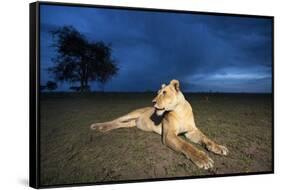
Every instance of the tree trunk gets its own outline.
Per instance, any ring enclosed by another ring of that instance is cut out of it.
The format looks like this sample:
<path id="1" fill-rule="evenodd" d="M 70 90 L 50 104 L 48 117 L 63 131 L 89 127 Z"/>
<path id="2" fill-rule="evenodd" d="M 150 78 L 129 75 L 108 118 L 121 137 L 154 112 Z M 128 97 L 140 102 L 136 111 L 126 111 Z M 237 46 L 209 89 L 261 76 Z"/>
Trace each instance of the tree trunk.
<path id="1" fill-rule="evenodd" d="M 86 87 L 88 92 L 88 80 L 86 76 L 85 81 L 85 89 Z"/>
<path id="2" fill-rule="evenodd" d="M 84 82 L 83 77 L 80 82 L 80 92 L 84 92 Z"/>

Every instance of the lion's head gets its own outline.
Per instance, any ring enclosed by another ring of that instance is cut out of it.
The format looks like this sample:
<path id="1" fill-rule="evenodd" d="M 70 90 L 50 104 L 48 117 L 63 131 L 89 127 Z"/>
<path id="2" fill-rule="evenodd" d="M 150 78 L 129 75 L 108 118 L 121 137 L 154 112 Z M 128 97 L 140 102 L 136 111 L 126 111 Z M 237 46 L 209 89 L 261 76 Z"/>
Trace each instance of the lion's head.
<path id="1" fill-rule="evenodd" d="M 164 114 L 166 110 L 167 111 L 171 111 L 174 110 L 177 105 L 178 105 L 180 93 L 179 82 L 178 80 L 171 80 L 169 85 L 162 84 L 161 88 L 158 92 L 157 96 L 153 99 L 154 107 L 157 115 L 160 116 Z"/>

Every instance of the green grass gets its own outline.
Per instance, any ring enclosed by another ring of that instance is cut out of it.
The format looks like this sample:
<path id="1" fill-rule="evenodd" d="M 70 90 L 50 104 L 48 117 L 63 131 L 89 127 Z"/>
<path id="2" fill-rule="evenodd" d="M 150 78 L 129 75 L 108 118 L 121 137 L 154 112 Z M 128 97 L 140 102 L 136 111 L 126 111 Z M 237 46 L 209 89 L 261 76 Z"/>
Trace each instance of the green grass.
<path id="1" fill-rule="evenodd" d="M 135 128 L 129 129 L 120 129 L 104 134 L 88 129 L 91 123 L 108 121 L 138 108 L 151 105 L 153 94 L 149 93 L 95 93 L 83 95 L 72 93 L 41 94 L 41 185 L 47 185 L 81 183 L 121 180 L 159 178 L 186 176 L 252 172 L 271 171 L 272 167 L 272 104 L 270 95 L 255 94 L 214 94 L 208 95 L 209 99 L 207 102 L 204 94 L 189 94 L 185 96 L 193 107 L 196 124 L 206 135 L 220 144 L 226 145 L 230 152 L 229 156 L 223 157 L 208 153 L 215 162 L 215 168 L 210 171 L 205 171 L 198 168 L 182 155 L 175 152 L 163 145 L 159 135 L 142 131 Z"/>

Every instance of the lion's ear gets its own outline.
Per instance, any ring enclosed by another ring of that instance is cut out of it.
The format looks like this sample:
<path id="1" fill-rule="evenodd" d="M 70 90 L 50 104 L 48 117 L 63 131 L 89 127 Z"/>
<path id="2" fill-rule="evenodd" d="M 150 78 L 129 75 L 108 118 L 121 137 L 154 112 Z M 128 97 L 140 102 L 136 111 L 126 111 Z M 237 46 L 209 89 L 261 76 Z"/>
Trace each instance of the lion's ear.
<path id="1" fill-rule="evenodd" d="M 170 81 L 170 84 L 174 86 L 177 92 L 178 91 L 180 90 L 179 84 L 179 81 L 174 79 Z"/>
<path id="2" fill-rule="evenodd" d="M 162 83 L 161 88 L 163 88 L 167 85 L 165 84 L 163 84 Z"/>

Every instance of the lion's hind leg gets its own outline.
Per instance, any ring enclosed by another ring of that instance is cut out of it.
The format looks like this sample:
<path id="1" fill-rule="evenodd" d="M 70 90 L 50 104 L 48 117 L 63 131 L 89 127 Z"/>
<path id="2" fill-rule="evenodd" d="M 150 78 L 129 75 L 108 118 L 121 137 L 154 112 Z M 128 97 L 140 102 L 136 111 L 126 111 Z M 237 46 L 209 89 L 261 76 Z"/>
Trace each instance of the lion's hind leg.
<path id="1" fill-rule="evenodd" d="M 91 129 L 93 130 L 97 130 L 101 132 L 105 132 L 109 131 L 113 129 L 114 123 L 110 122 L 106 122 L 102 123 L 95 123 L 90 126 Z"/>
<path id="2" fill-rule="evenodd" d="M 110 131 L 114 129 L 122 128 L 126 128 L 135 127 L 136 125 L 136 124 L 135 120 L 130 120 L 132 121 L 122 122 L 118 122 L 114 121 L 102 123 L 96 123 L 92 124 L 90 128 L 94 130 L 97 130 L 101 132 L 106 132 Z"/>
<path id="3" fill-rule="evenodd" d="M 136 125 L 136 121 L 143 113 L 152 108 L 147 107 L 145 108 L 143 108 L 135 110 L 125 115 L 111 121 L 102 123 L 95 123 L 90 126 L 91 129 L 100 131 L 101 132 L 107 132 L 114 129 L 123 128 L 128 128 L 135 127 Z"/>

